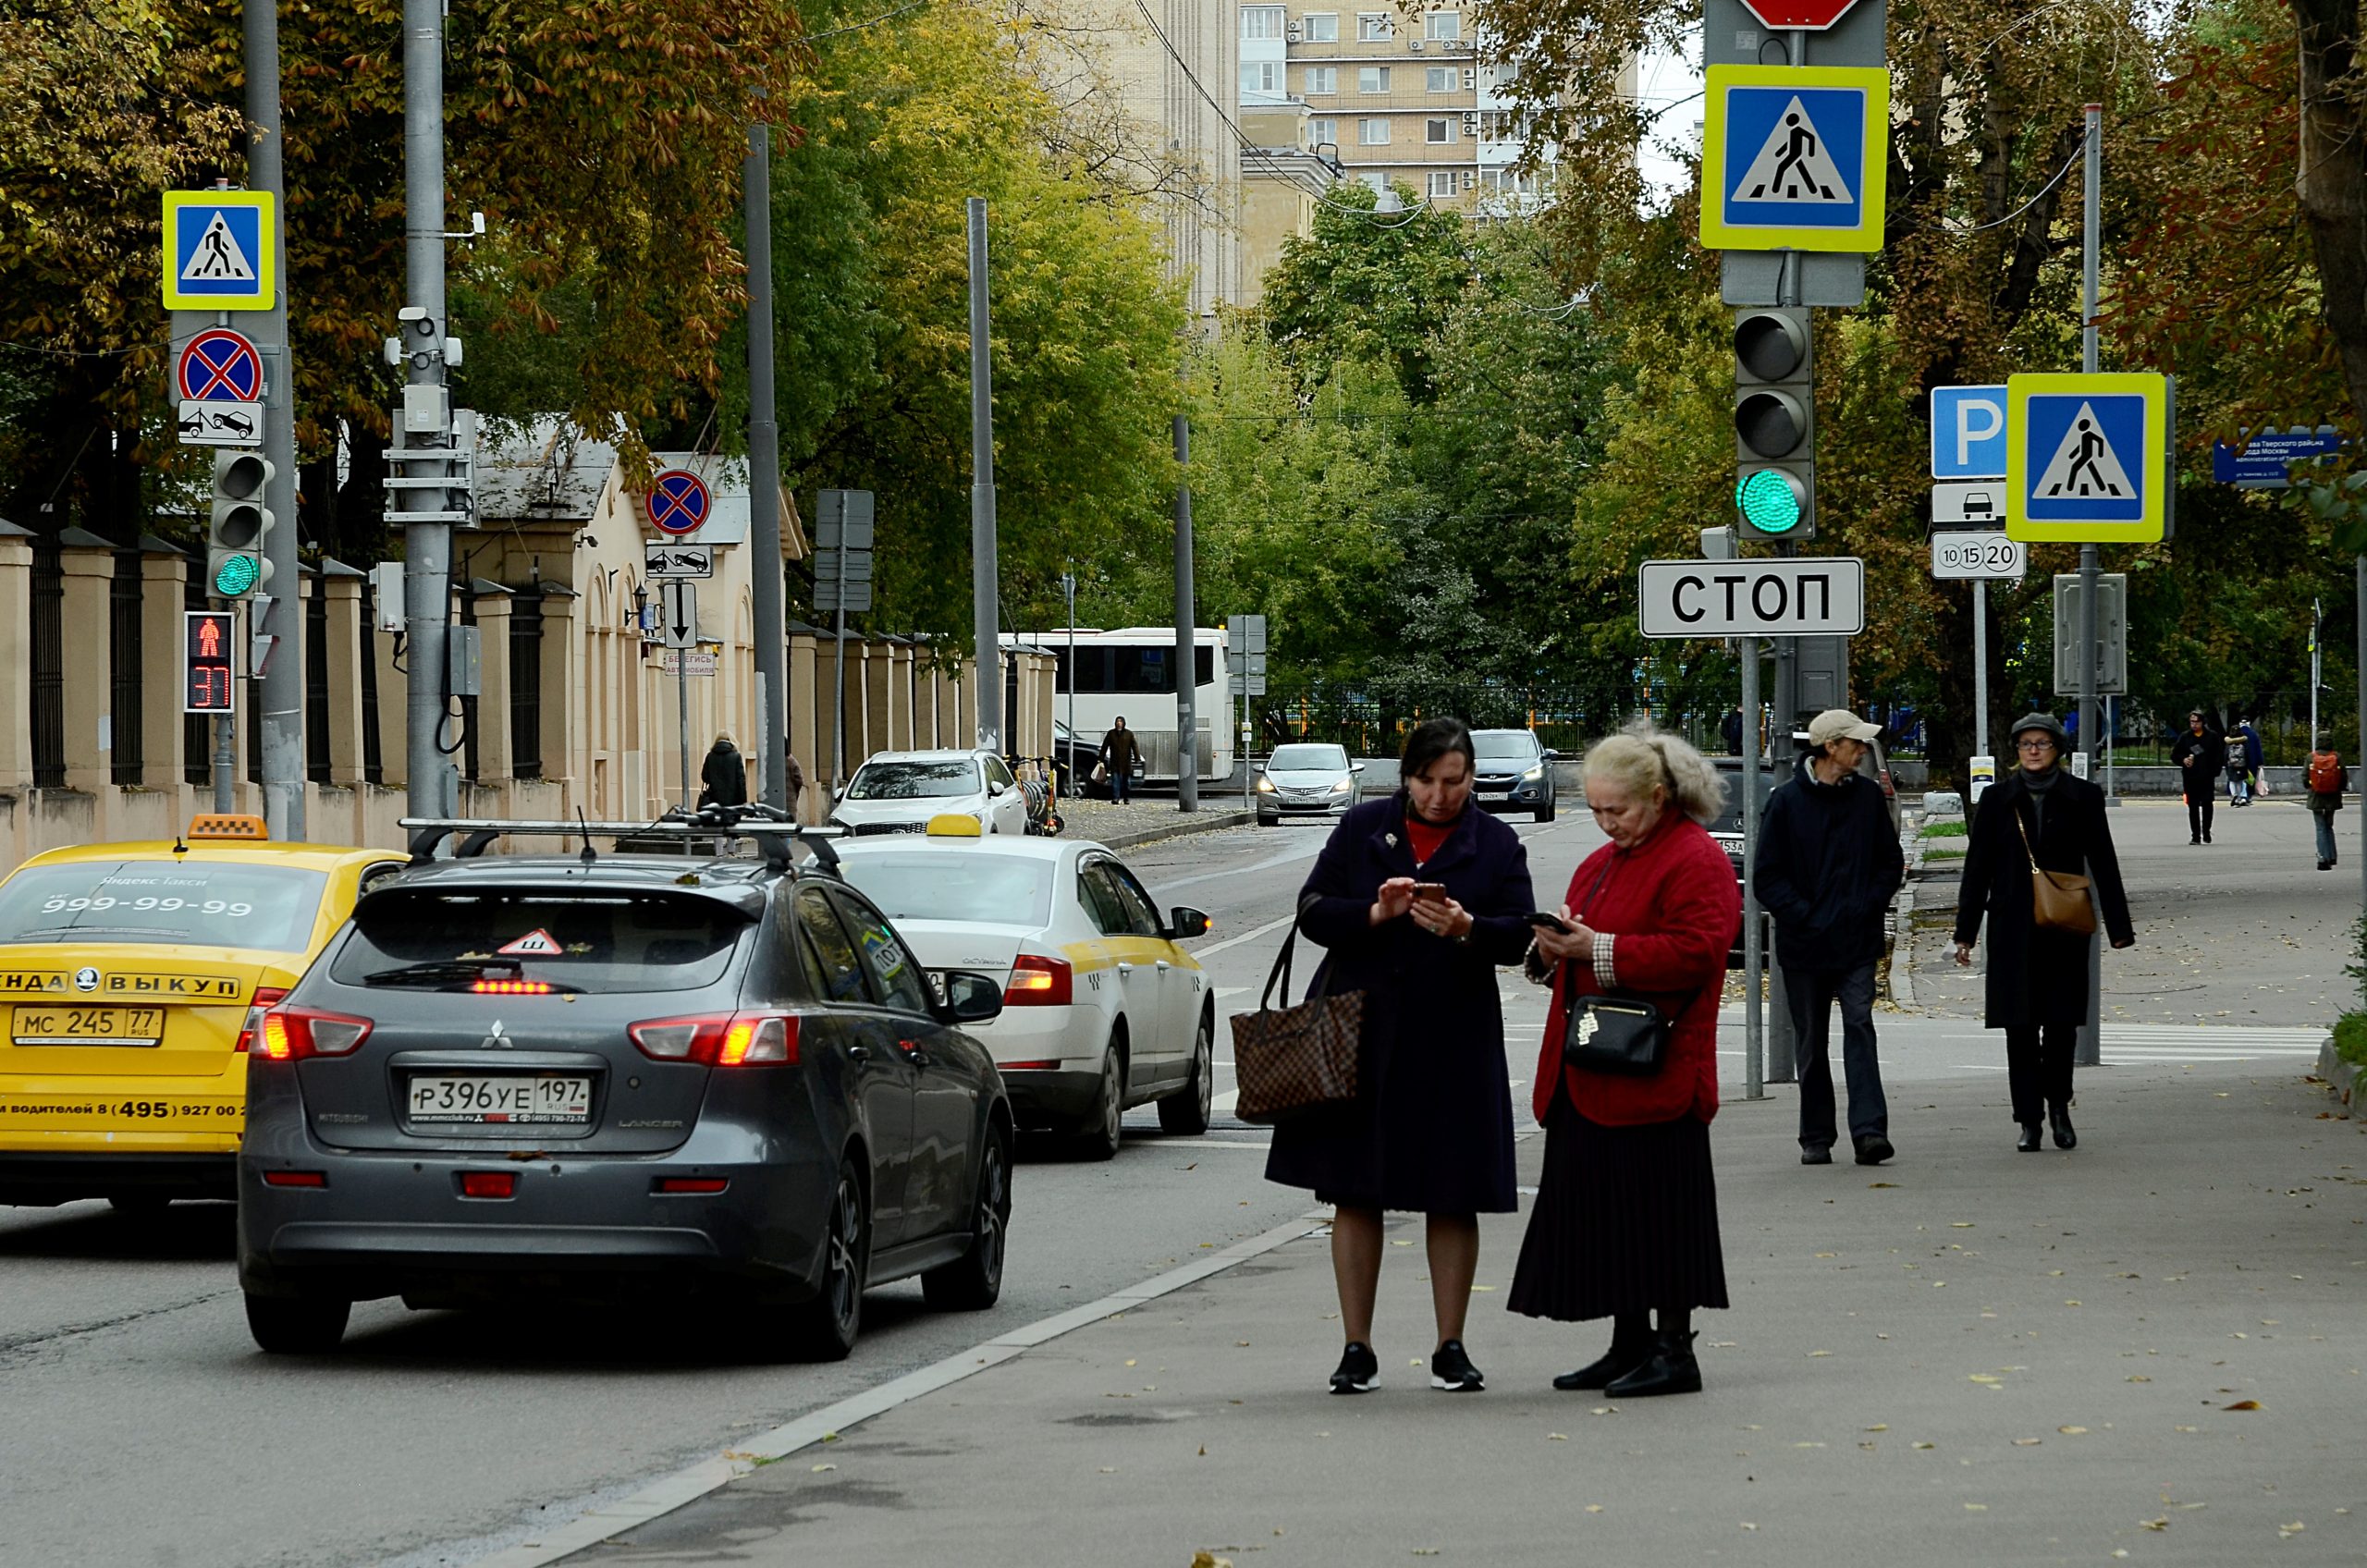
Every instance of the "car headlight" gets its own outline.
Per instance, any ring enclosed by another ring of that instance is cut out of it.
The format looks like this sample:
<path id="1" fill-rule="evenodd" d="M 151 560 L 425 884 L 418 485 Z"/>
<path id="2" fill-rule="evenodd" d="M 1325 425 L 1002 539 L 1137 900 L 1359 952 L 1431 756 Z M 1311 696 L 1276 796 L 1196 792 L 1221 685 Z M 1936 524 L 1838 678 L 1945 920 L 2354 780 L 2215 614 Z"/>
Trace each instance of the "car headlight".
<path id="1" fill-rule="evenodd" d="M 1257 788 L 1259 792 L 1273 792 L 1276 787 L 1269 777 L 1260 776 L 1257 783 Z"/>
<path id="2" fill-rule="evenodd" d="M 1352 781 L 1344 778 L 1336 781 L 1330 791 L 1334 794 L 1340 794 L 1349 792 Z"/>
<path id="3" fill-rule="evenodd" d="M 1545 776 L 1545 766 L 1541 762 L 1528 769 L 1520 776 L 1526 781 L 1539 781 Z"/>

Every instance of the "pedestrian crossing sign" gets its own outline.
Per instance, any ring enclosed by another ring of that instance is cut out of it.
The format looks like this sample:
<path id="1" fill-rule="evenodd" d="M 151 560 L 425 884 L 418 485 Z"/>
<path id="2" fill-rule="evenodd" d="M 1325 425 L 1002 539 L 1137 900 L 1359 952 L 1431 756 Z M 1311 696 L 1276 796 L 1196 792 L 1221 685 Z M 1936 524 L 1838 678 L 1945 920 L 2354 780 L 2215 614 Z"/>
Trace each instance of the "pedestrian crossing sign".
<path id="1" fill-rule="evenodd" d="M 2017 374 L 2007 381 L 2006 533 L 2023 542 L 2153 543 L 2164 539 L 2170 468 L 2167 382 L 2161 374 Z"/>
<path id="2" fill-rule="evenodd" d="M 1871 251 L 1882 248 L 1890 78 L 1884 67 L 1711 66 L 1707 71 L 1700 239 L 1708 249 Z"/>
<path id="3" fill-rule="evenodd" d="M 164 194 L 163 300 L 166 309 L 192 311 L 269 311 L 276 304 L 276 216 L 274 196 L 266 191 L 211 190 L 195 191 L 168 191 Z"/>

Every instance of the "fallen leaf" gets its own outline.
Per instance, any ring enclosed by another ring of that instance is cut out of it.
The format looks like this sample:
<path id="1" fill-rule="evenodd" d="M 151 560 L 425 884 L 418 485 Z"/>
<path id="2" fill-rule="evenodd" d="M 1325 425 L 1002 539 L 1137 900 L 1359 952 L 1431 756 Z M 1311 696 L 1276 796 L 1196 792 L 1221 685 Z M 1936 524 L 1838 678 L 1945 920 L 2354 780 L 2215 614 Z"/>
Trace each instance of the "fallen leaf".
<path id="1" fill-rule="evenodd" d="M 1747 1522 L 1740 1522 L 1740 1526 L 1743 1530 L 1755 1532 L 1760 1528 L 1756 1523 Z"/>
<path id="2" fill-rule="evenodd" d="M 1107 1475 L 1116 1473 L 1115 1467 L 1104 1466 L 1098 1468 L 1098 1473 Z"/>
<path id="3" fill-rule="evenodd" d="M 2079 1300 L 2072 1299 L 2067 1299 L 2063 1303 L 2066 1306 L 2076 1307 L 2082 1305 L 2082 1304 Z"/>
<path id="4" fill-rule="evenodd" d="M 1204 1457 L 1207 1455 L 1207 1451 L 1204 1443 L 1199 1447 L 1197 1456 Z"/>
<path id="5" fill-rule="evenodd" d="M 2233 1403 L 2221 1408 L 2226 1411 L 2258 1411 L 2264 1408 L 2258 1400 L 2247 1399 Z"/>
<path id="6" fill-rule="evenodd" d="M 1934 1449 L 1935 1445 L 1929 1441 L 1917 1441 L 1912 1444 L 1913 1449 L 1923 1451 L 1929 1451 Z"/>
<path id="7" fill-rule="evenodd" d="M 1968 1222 L 1960 1221 L 1956 1222 L 1951 1222 L 1953 1228 L 1957 1228 L 1964 1229 L 1974 1228 L 1974 1222 Z"/>
<path id="8" fill-rule="evenodd" d="M 2199 1427 L 2192 1426 L 2177 1426 L 2173 1429 L 2181 1433 L 2194 1433 L 2199 1432 Z"/>
<path id="9" fill-rule="evenodd" d="M 1130 1358 L 1125 1361 L 1123 1365 L 1129 1367 L 1132 1367 L 1137 1365 L 1137 1360 Z"/>
<path id="10" fill-rule="evenodd" d="M 1872 1424 L 1861 1429 L 1869 1432 L 1883 1432 L 1890 1429 L 1887 1424 Z"/>
<path id="11" fill-rule="evenodd" d="M 2032 1437 L 2013 1439 L 2014 1446 L 2038 1446 L 2042 1442 L 2042 1439 Z"/>
<path id="12" fill-rule="evenodd" d="M 2165 1531 L 2170 1524 L 2165 1515 L 2152 1519 L 2140 1521 L 2140 1526 L 2149 1530 L 2157 1532 Z"/>
<path id="13" fill-rule="evenodd" d="M 811 1466 L 811 1473 L 817 1474 L 835 1470 L 837 1466 L 833 1464 L 821 1464 Z"/>
<path id="14" fill-rule="evenodd" d="M 2279 1526 L 2281 1533 L 2300 1533 L 2305 1530 L 2304 1523 L 2298 1521 L 2290 1524 Z"/>
<path id="15" fill-rule="evenodd" d="M 2082 1426 L 2067 1425 L 2057 1427 L 2060 1433 L 2067 1435 L 2086 1435 L 2090 1429 Z"/>
<path id="16" fill-rule="evenodd" d="M 1869 1183 L 1870 1189 L 1876 1189 L 1895 1188 L 1898 1184 L 1887 1182 L 1876 1182 Z"/>
<path id="17" fill-rule="evenodd" d="M 1561 1441 L 1568 1441 L 1567 1435 L 1556 1432 L 1551 1432 L 1547 1435 L 1549 1440 Z"/>
<path id="18" fill-rule="evenodd" d="M 1604 1506 L 1598 1503 L 1585 1505 L 1585 1512 L 1588 1513 L 1600 1513 L 1604 1512 Z"/>
<path id="19" fill-rule="evenodd" d="M 1190 1568 L 1233 1568 L 1232 1559 L 1219 1557 L 1204 1550 L 1196 1551 Z"/>
<path id="20" fill-rule="evenodd" d="M 1968 1380 L 1978 1384 L 1992 1385 L 2000 1383 L 2001 1379 L 1993 1376 L 1986 1374 L 1968 1375 Z"/>
<path id="21" fill-rule="evenodd" d="M 2134 1383 L 2151 1382 L 2152 1378 L 2148 1375 L 2129 1375 L 2125 1380 Z"/>
<path id="22" fill-rule="evenodd" d="M 1834 1353 L 1826 1350 L 1818 1350 L 1808 1353 L 1809 1358 L 1830 1357 Z"/>
<path id="23" fill-rule="evenodd" d="M 1981 1512 L 1987 1511 L 1988 1504 L 1968 1502 L 1963 1505 L 1966 1511 L 1972 1512 Z"/>

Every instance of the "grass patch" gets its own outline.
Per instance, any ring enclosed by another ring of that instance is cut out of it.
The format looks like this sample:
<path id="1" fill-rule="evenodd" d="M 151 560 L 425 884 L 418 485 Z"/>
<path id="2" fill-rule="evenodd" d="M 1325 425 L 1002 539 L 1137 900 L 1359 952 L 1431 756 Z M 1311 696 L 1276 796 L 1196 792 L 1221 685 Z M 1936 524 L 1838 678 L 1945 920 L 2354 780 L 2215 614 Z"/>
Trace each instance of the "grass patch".
<path id="1" fill-rule="evenodd" d="M 1919 836 L 1925 839 L 1943 838 L 1963 838 L 1968 834 L 1968 823 L 1962 819 L 1950 820 L 1929 823 L 1921 827 Z"/>
<path id="2" fill-rule="evenodd" d="M 1968 846 L 1957 845 L 1934 846 L 1925 851 L 1923 859 L 1927 862 L 1959 860 L 1966 858 L 1968 852 Z"/>
<path id="3" fill-rule="evenodd" d="M 2333 1036 L 2337 1054 L 2345 1060 L 2356 1066 L 2367 1067 L 2367 1012 L 2354 1011 L 2343 1014 L 2334 1026 Z"/>

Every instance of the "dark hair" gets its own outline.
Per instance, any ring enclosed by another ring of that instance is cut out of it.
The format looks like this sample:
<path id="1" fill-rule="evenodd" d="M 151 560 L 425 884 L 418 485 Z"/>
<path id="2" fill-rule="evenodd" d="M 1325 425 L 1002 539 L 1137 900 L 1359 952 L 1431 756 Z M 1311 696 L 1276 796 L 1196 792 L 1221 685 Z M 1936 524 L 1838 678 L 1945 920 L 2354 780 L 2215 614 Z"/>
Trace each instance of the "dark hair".
<path id="1" fill-rule="evenodd" d="M 1447 754 L 1459 753 L 1466 760 L 1468 769 L 1476 774 L 1476 752 L 1468 727 L 1454 717 L 1438 717 L 1421 722 L 1408 734 L 1401 759 L 1399 772 L 1401 779 L 1408 779 L 1422 773 Z"/>

